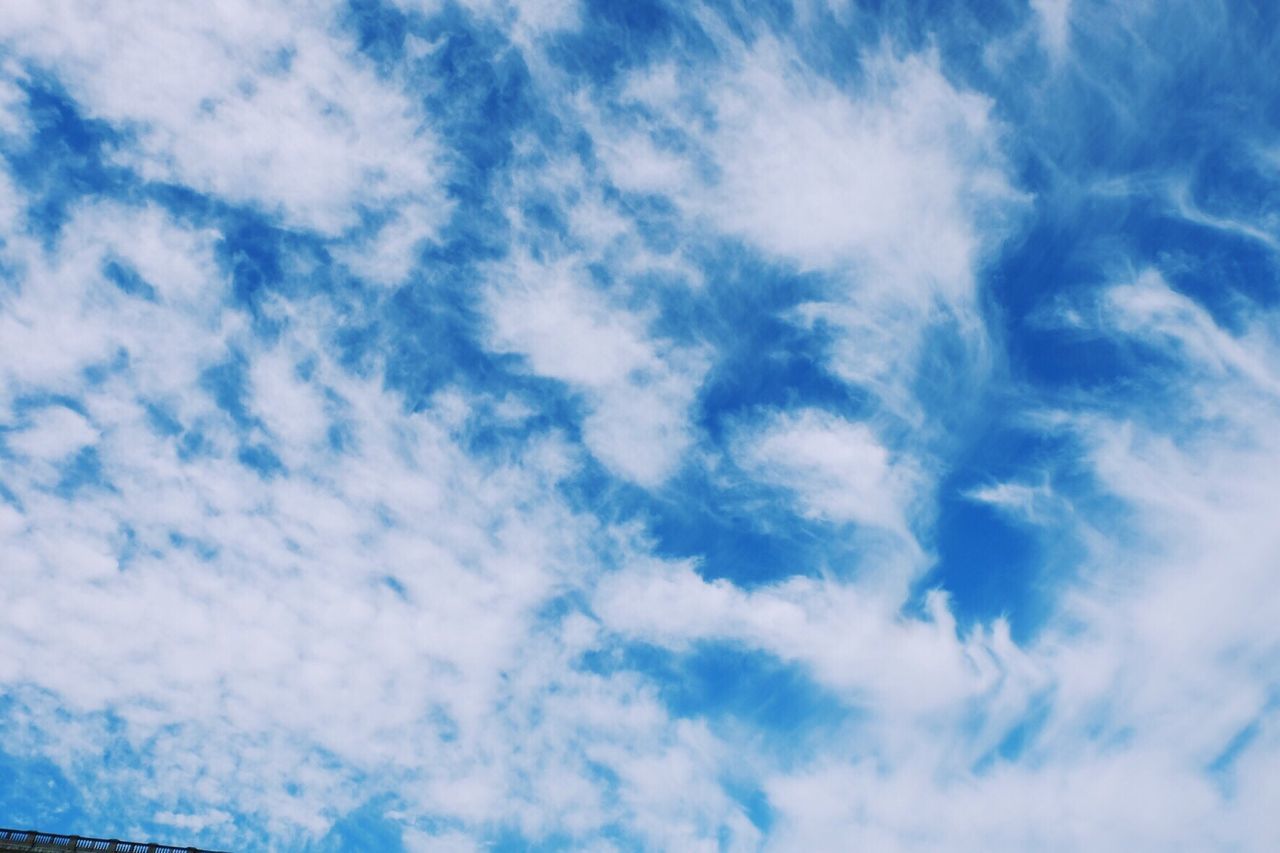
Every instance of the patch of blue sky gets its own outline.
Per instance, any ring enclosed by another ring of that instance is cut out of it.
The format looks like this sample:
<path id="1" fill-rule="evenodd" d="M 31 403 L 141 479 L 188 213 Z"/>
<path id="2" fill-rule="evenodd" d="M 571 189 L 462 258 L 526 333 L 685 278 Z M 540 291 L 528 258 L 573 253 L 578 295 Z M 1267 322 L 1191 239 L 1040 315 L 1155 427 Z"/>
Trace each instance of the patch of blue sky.
<path id="1" fill-rule="evenodd" d="M 1280 703 L 1280 699 L 1273 695 L 1256 716 L 1231 735 L 1221 750 L 1208 764 L 1206 770 L 1224 797 L 1234 801 L 1244 793 L 1240 791 L 1241 779 L 1240 762 L 1246 759 L 1251 748 L 1255 748 L 1258 740 L 1274 728 Z"/>
<path id="2" fill-rule="evenodd" d="M 112 484 L 104 469 L 98 453 L 95 448 L 87 447 L 80 450 L 61 464 L 54 492 L 64 499 L 74 499 L 82 489 L 94 488 L 112 490 Z"/>
<path id="3" fill-rule="evenodd" d="M 853 564 L 857 551 L 852 542 L 834 547 L 828 540 L 829 530 L 826 525 L 796 518 L 793 514 L 770 509 L 782 502 L 783 496 L 775 492 L 757 493 L 753 499 L 737 490 L 702 481 L 678 482 L 670 496 L 638 501 L 640 517 L 647 519 L 646 529 L 653 535 L 655 552 L 669 557 L 694 559 L 700 575 L 710 580 L 725 578 L 745 588 L 776 582 L 798 575 L 818 576 L 845 561 Z"/>
<path id="4" fill-rule="evenodd" d="M 687 224 L 683 222 L 676 207 L 669 198 L 661 194 L 624 192 L 610 186 L 605 192 L 605 198 L 614 204 L 618 210 L 626 215 L 645 247 L 659 255 L 668 255 L 678 248 L 687 238 L 686 230 Z"/>
<path id="5" fill-rule="evenodd" d="M 450 164 L 448 180 L 449 196 L 459 205 L 442 236 L 442 242 L 453 251 L 470 250 L 478 257 L 500 255 L 504 250 L 505 222 L 489 193 L 495 176 L 514 158 L 513 142 L 515 133 L 554 133 L 555 127 L 531 91 L 532 84 L 523 57 L 500 31 L 467 15 L 459 6 L 449 4 L 427 19 L 412 18 L 407 26 L 411 34 L 434 47 L 423 56 L 409 60 L 410 80 L 422 79 L 423 103 L 433 117 L 433 128 L 454 144 L 455 157 Z"/>
<path id="6" fill-rule="evenodd" d="M 247 401 L 248 393 L 247 364 L 243 353 L 233 353 L 229 359 L 219 364 L 208 367 L 200 374 L 200 387 L 207 393 L 218 408 L 228 415 L 238 428 L 246 430 L 259 424 L 256 416 L 252 414 Z"/>
<path id="7" fill-rule="evenodd" d="M 29 740 L 29 718 L 14 717 L 15 698 L 6 695 L 0 703 L 0 723 L 9 734 L 10 749 L 0 752 L 0 800 L 4 802 L 6 823 L 11 827 L 38 827 L 51 820 L 76 826 L 80 834 L 102 837 L 127 837 L 142 830 L 155 838 L 173 838 L 174 829 L 140 814 L 133 794 L 101 789 L 91 796 L 85 787 L 86 772 L 91 777 L 93 763 L 101 763 L 119 774 L 145 773 L 147 756 L 135 750 L 120 737 L 122 726 L 120 719 L 107 713 L 94 720 L 97 738 L 95 755 L 72 769 L 57 764 L 41 756 L 41 743 Z"/>
<path id="8" fill-rule="evenodd" d="M 584 25 L 579 32 L 558 36 L 548 54 L 569 73 L 600 86 L 607 86 L 616 82 L 618 76 L 628 70 L 673 53 L 683 56 L 705 56 L 715 49 L 704 31 L 681 8 L 653 0 L 640 0 L 631 4 L 614 0 L 588 0 L 583 5 Z"/>
<path id="9" fill-rule="evenodd" d="M 822 750 L 830 733 L 846 720 L 856 716 L 856 711 L 816 682 L 801 667 L 760 652 L 723 643 L 701 643 L 688 652 L 678 652 L 645 644 L 631 643 L 583 656 L 582 665 L 589 671 L 605 675 L 615 672 L 637 672 L 653 683 L 667 706 L 679 717 L 704 718 L 728 727 L 743 726 L 787 760 Z"/>
<path id="10" fill-rule="evenodd" d="M 549 853 L 574 849 L 575 843 L 571 835 L 561 833 L 540 837 L 532 837 L 513 827 L 498 829 L 486 839 L 486 846 L 493 850 L 514 853 L 518 851 L 536 851 Z M 632 845 L 622 844 L 621 849 L 637 849 Z M 601 833 L 602 838 L 607 837 L 607 833 Z"/>
<path id="11" fill-rule="evenodd" d="M 386 383 L 402 393 L 410 410 L 426 406 L 437 391 L 450 386 L 460 386 L 501 396 L 531 387 L 547 403 L 566 392 L 549 383 L 525 377 L 516 358 L 491 352 L 481 345 L 483 319 L 478 310 L 476 290 L 479 283 L 479 274 L 442 263 L 424 268 L 417 285 L 400 289 L 387 303 L 381 315 L 363 335 L 355 331 L 350 339 L 357 350 L 371 349 L 385 359 Z"/>
<path id="12" fill-rule="evenodd" d="M 976 773 L 984 773 L 996 771 L 1004 764 L 1015 763 L 1023 759 L 1029 750 L 1033 750 L 1037 738 L 1043 731 L 1050 718 L 1052 705 L 1051 697 L 1043 696 L 1035 699 L 1030 707 L 1016 724 L 1008 728 L 993 748 L 978 758 L 974 767 Z"/>
<path id="13" fill-rule="evenodd" d="M 103 272 L 104 276 L 126 294 L 154 302 L 156 298 L 155 288 L 138 274 L 127 262 L 112 259 L 103 264 Z"/>
<path id="14" fill-rule="evenodd" d="M 396 804 L 390 796 L 371 800 L 334 823 L 328 833 L 311 848 L 316 853 L 339 853 L 352 850 L 375 850 L 402 853 L 407 849 L 403 841 L 404 828 L 402 822 L 387 816 L 386 812 L 395 810 Z"/>
<path id="15" fill-rule="evenodd" d="M 99 362 L 87 364 L 82 371 L 82 375 L 88 388 L 97 388 L 112 378 L 126 373 L 129 366 L 129 354 L 127 349 L 121 347 L 105 357 Z"/>
<path id="16" fill-rule="evenodd" d="M 169 530 L 169 543 L 175 548 L 188 549 L 202 560 L 209 561 L 218 555 L 218 544 L 190 537 L 175 530 Z"/>
<path id="17" fill-rule="evenodd" d="M 769 803 L 767 795 L 746 773 L 736 777 L 730 777 L 721 781 L 726 793 L 738 803 L 749 820 L 762 833 L 768 833 L 775 823 L 776 815 Z M 718 840 L 724 848 L 730 846 L 730 840 L 723 832 Z"/>
<path id="18" fill-rule="evenodd" d="M 718 356 L 700 392 L 696 419 L 714 440 L 721 441 L 733 420 L 750 414 L 752 409 L 785 408 L 798 405 L 818 405 L 855 414 L 865 410 L 865 392 L 839 380 L 829 372 L 830 334 L 822 320 L 806 329 L 795 313 L 802 304 L 823 299 L 835 288 L 822 274 L 802 272 L 767 260 L 739 243 L 718 241 L 705 246 L 693 246 L 694 257 L 704 275 L 716 285 L 693 293 L 686 286 L 657 288 L 655 296 L 659 312 L 653 332 L 684 343 L 711 346 Z"/>
<path id="19" fill-rule="evenodd" d="M 99 819 L 96 814 L 90 819 L 91 814 L 84 804 L 84 792 L 80 785 L 66 777 L 56 763 L 42 756 L 19 757 L 0 750 L 0 802 L 4 802 L 6 825 L 17 827 L 34 827 L 50 821 L 70 826 L 87 827 L 94 825 Z"/>
<path id="20" fill-rule="evenodd" d="M 261 477 L 268 479 L 285 473 L 285 466 L 278 456 L 266 444 L 259 443 L 255 444 L 245 444 L 237 452 L 237 458 L 244 466 L 253 470 Z"/>
<path id="21" fill-rule="evenodd" d="M 20 394 L 13 398 L 9 408 L 16 423 L 25 425 L 40 412 L 51 407 L 65 408 L 83 416 L 87 414 L 83 401 L 77 397 L 55 391 L 38 390 Z"/>
<path id="22" fill-rule="evenodd" d="M 1009 618 L 1015 639 L 1026 640 L 1048 615 L 1047 592 L 1053 581 L 1063 585 L 1069 578 L 1052 575 L 1052 568 L 1037 559 L 1044 553 L 1034 533 L 1009 520 L 998 510 L 975 502 L 962 494 L 950 493 L 941 499 L 935 546 L 939 561 L 920 582 L 914 601 L 922 606 L 924 593 L 935 588 L 943 588 L 949 593 L 962 629 L 1000 617 Z"/>
<path id="23" fill-rule="evenodd" d="M 24 112 L 34 129 L 28 138 L 16 142 L 0 137 L 0 152 L 15 183 L 31 196 L 26 217 L 27 226 L 49 244 L 55 240 L 68 215 L 68 208 L 85 195 L 127 193 L 127 171 L 110 164 L 107 154 L 112 147 L 128 144 L 128 133 L 103 121 L 86 118 L 52 75 L 33 70 L 28 78 L 17 83 L 26 99 Z"/>
<path id="24" fill-rule="evenodd" d="M 381 73 L 388 74 L 404 60 L 405 42 L 410 30 L 408 15 L 401 9 L 382 0 L 350 0 L 343 22 L 356 33 L 356 44 L 359 50 L 374 60 Z"/>
<path id="25" fill-rule="evenodd" d="M 864 544 L 848 526 L 833 538 L 831 524 L 799 516 L 782 491 L 755 483 L 746 475 L 722 472 L 714 477 L 695 467 L 686 468 L 669 479 L 660 490 L 645 489 L 621 480 L 597 463 L 586 461 L 574 475 L 565 479 L 560 488 L 572 505 L 619 523 L 637 523 L 657 554 L 671 559 L 692 559 L 698 573 L 707 580 L 726 579 L 747 589 L 800 576 L 820 576 L 832 572 L 843 575 L 855 575 Z M 559 426 L 554 420 L 546 428 Z"/>
<path id="26" fill-rule="evenodd" d="M 1233 735 L 1222 750 L 1209 764 L 1207 770 L 1219 779 L 1224 788 L 1230 792 L 1232 788 L 1231 779 L 1231 771 L 1235 762 L 1249 747 L 1258 736 L 1260 732 L 1260 722 L 1256 720 L 1250 722 Z"/>

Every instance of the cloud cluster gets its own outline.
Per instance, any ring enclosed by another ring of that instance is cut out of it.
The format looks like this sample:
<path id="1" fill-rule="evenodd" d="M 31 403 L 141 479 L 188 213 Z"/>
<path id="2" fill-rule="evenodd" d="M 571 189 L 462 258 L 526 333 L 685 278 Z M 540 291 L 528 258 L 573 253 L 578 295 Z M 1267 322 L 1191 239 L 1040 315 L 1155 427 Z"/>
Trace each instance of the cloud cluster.
<path id="1" fill-rule="evenodd" d="M 642 686 L 576 672 L 573 663 L 599 630 L 582 614 L 560 619 L 541 614 L 594 570 L 596 525 L 572 512 L 551 488 L 574 464 L 574 451 L 551 434 L 504 463 L 471 459 L 461 443 L 479 401 L 448 393 L 429 409 L 412 414 L 376 380 L 350 376 L 320 346 L 336 321 L 321 305 L 276 305 L 286 330 L 269 343 L 254 338 L 225 302 L 228 283 L 210 257 L 210 236 L 178 227 L 156 213 L 104 204 L 85 208 L 68 224 L 56 254 L 28 245 L 26 283 L 5 313 L 43 338 L 60 324 L 77 324 L 82 348 L 57 362 L 32 349 L 30 366 L 6 357 L 11 427 L 7 434 L 6 597 L 17 616 L 5 622 L 3 679 L 34 703 L 44 695 L 91 727 L 90 747 L 66 744 L 56 715 L 32 723 L 68 764 L 179 817 L 155 821 L 193 830 L 222 823 L 176 811 L 186 804 L 262 817 L 281 844 L 299 829 L 318 831 L 373 790 L 395 791 L 414 811 L 481 825 L 514 815 L 531 836 L 559 826 L 592 831 L 625 806 L 656 820 L 668 803 L 645 767 L 700 734 L 675 726 Z M 155 290 L 150 300 L 123 292 L 99 272 L 105 257 L 136 270 Z M 610 803 L 590 781 L 611 767 L 628 781 Z M 103 748 L 132 750 L 138 763 L 100 765 Z M 100 381 L 83 386 L 83 372 L 105 362 Z M 691 785 L 711 770 L 694 764 L 685 769 Z M 725 810 L 708 791 L 705 808 Z"/>
<path id="2" fill-rule="evenodd" d="M 420 106 L 401 89 L 380 78 L 372 62 L 359 55 L 353 38 L 339 29 L 339 4 L 328 2 L 293 4 L 228 3 L 212 9 L 181 4 L 138 2 L 112 3 L 19 3 L 0 25 L 0 40 L 21 46 L 21 56 L 36 77 L 51 72 L 91 117 L 111 122 L 123 136 L 112 158 L 146 180 L 178 184 L 281 215 L 286 223 L 338 238 L 374 224 L 374 246 L 350 248 L 363 273 L 397 282 L 407 273 L 416 241 L 433 237 L 448 215 L 449 201 L 443 190 L 444 153 Z"/>
<path id="3" fill-rule="evenodd" d="M 705 359 L 697 349 L 678 347 L 649 335 L 643 315 L 622 306 L 610 305 L 605 296 L 587 284 L 588 272 L 565 264 L 542 266 L 525 259 L 490 273 L 493 281 L 488 303 L 493 348 L 522 355 L 536 374 L 563 382 L 587 397 L 588 412 L 582 422 L 583 442 L 609 469 L 644 486 L 657 486 L 671 474 L 692 442 L 687 414 L 706 368 Z"/>

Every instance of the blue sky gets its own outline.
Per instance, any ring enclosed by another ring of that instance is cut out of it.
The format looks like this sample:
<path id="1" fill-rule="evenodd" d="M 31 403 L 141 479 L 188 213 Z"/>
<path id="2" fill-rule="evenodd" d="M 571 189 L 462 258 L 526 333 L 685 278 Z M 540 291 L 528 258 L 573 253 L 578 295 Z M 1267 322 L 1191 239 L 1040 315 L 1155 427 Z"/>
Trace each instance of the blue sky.
<path id="1" fill-rule="evenodd" d="M 0 15 L 0 824 L 235 850 L 1280 850 L 1280 318 L 1280 7 L 1264 2 L 607 2 L 599 0 L 16 1 Z"/>

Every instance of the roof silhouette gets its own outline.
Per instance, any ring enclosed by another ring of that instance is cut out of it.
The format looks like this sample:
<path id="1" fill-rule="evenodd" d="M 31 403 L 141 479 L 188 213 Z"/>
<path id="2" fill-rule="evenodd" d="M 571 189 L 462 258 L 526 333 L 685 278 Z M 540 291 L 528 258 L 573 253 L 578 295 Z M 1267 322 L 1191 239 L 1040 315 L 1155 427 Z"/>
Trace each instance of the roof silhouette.
<path id="1" fill-rule="evenodd" d="M 67 853 L 71 851 L 101 851 L 105 853 L 219 853 L 194 847 L 182 847 L 152 843 L 135 842 L 42 832 L 32 830 L 0 829 L 0 851 L 27 851 L 31 853 Z"/>

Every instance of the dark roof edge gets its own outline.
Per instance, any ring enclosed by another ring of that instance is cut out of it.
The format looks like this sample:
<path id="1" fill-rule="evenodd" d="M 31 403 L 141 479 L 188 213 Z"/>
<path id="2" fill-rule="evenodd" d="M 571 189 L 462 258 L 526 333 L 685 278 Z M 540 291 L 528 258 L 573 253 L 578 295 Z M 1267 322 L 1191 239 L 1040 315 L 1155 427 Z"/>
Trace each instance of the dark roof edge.
<path id="1" fill-rule="evenodd" d="M 221 853 L 194 847 L 182 847 L 160 844 L 123 841 L 115 839 L 105 839 L 36 831 L 0 828 L 0 851 L 27 851 L 31 853 L 69 853 L 73 851 L 92 851 L 96 853 Z"/>

